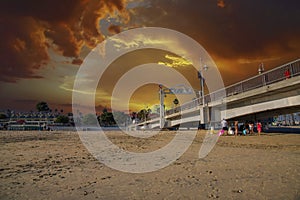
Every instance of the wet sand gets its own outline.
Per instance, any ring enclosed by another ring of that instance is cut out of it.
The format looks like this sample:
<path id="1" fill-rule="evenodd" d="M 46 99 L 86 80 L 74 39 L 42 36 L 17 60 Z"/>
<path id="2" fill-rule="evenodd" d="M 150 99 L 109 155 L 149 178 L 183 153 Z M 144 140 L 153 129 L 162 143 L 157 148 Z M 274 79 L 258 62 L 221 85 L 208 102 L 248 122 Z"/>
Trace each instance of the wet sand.
<path id="1" fill-rule="evenodd" d="M 199 159 L 198 155 L 205 133 L 199 131 L 193 143 L 183 156 L 167 167 L 157 171 L 139 174 L 121 172 L 110 168 L 101 163 L 90 154 L 82 143 L 77 133 L 73 132 L 9 132 L 1 131 L 0 136 L 0 199 L 107 199 L 300 199 L 300 134 L 264 134 L 260 137 L 254 136 L 221 136 L 215 146 L 205 159 Z M 146 139 L 127 137 L 116 132 L 110 132 L 109 137 L 114 143 L 127 150 L 139 152 L 145 152 L 162 147 L 172 139 L 174 132 L 168 132 Z"/>

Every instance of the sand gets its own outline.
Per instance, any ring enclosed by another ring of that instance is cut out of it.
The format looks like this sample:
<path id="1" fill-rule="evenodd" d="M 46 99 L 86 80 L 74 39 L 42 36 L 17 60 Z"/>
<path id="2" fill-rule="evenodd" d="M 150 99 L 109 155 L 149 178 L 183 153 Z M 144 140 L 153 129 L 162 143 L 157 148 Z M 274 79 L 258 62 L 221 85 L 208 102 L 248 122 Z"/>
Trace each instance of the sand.
<path id="1" fill-rule="evenodd" d="M 77 133 L 73 132 L 2 132 L 0 134 L 0 176 L 1 180 L 0 187 L 0 199 L 91 199 L 235 199 L 300 199 L 300 163 L 300 134 L 264 134 L 260 136 L 224 136 L 220 137 L 216 145 L 205 159 L 198 159 L 198 153 L 206 132 L 199 131 L 193 143 L 183 156 L 167 167 L 153 172 L 137 174 L 121 172 L 110 168 L 101 163 L 90 154 L 82 143 Z M 124 149 L 139 152 L 144 152 L 162 147 L 171 140 L 175 132 L 168 132 L 146 139 L 127 137 L 116 132 L 110 132 L 110 137 L 113 142 Z"/>

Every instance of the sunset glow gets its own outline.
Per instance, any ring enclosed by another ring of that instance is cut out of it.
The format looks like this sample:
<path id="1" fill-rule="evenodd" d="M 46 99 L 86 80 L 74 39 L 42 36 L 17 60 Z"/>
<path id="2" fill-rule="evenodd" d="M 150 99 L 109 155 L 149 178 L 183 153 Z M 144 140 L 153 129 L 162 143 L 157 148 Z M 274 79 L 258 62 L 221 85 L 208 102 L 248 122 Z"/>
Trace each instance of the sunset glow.
<path id="1" fill-rule="evenodd" d="M 225 84 L 228 85 L 256 75 L 259 64 L 264 62 L 265 70 L 271 69 L 277 66 L 299 58 L 300 52 L 300 34 L 298 9 L 300 5 L 298 1 L 277 1 L 272 3 L 257 1 L 225 1 L 221 0 L 209 1 L 184 1 L 162 0 L 157 1 L 123 0 L 114 1 L 106 0 L 93 1 L 89 0 L 61 1 L 56 0 L 34 1 L 22 1 L 13 0 L 0 2 L 1 16 L 1 46 L 0 61 L 1 101 L 0 110 L 10 109 L 24 111 L 34 110 L 37 101 L 47 101 L 51 107 L 71 111 L 72 95 L 74 81 L 77 71 L 93 48 L 98 44 L 116 34 L 138 27 L 161 27 L 171 29 L 185 34 L 203 46 L 217 65 Z M 178 50 L 179 54 L 175 55 L 170 52 L 149 50 L 127 54 L 113 62 L 102 78 L 96 92 L 95 99 L 96 105 L 100 110 L 104 107 L 110 107 L 111 96 L 114 86 L 124 73 L 138 65 L 149 63 L 156 63 L 176 69 L 190 80 L 194 89 L 199 90 L 199 83 L 196 70 L 192 67 L 194 63 L 187 57 L 193 53 L 184 51 L 184 44 L 173 46 L 172 42 L 178 39 L 165 36 L 151 40 L 142 36 L 138 36 L 134 38 L 125 38 L 114 41 L 116 48 L 127 48 L 140 45 L 159 44 Z M 147 85 L 138 89 L 131 98 L 131 110 L 154 106 L 158 102 L 156 85 Z M 84 94 L 91 94 L 95 91 L 88 90 L 82 91 L 75 91 Z"/>

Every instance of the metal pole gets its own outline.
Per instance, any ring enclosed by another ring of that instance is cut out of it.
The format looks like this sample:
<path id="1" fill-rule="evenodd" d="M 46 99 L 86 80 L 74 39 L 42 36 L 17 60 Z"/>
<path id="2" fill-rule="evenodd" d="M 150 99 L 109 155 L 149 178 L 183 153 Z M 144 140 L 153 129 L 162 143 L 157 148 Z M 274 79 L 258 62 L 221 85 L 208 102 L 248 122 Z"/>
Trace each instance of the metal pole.
<path id="1" fill-rule="evenodd" d="M 198 72 L 198 77 L 200 80 L 200 88 L 201 86 L 200 90 L 199 95 L 202 101 L 202 108 L 200 110 L 200 118 L 201 124 L 205 124 L 204 109 L 205 104 L 204 95 L 204 81 L 202 71 L 202 70 L 201 68 Z"/>
<path id="2" fill-rule="evenodd" d="M 205 125 L 207 120 L 206 120 L 205 105 L 204 90 L 204 80 L 202 71 L 200 72 L 201 74 L 201 90 L 202 102 L 203 108 L 202 106 L 203 112 L 202 112 L 203 114 L 203 122 L 205 127 Z"/>
<path id="3" fill-rule="evenodd" d="M 203 107 L 205 105 L 204 92 L 204 81 L 202 71 L 200 71 L 200 77 L 201 75 L 200 79 L 201 87 L 201 93 L 202 101 Z"/>

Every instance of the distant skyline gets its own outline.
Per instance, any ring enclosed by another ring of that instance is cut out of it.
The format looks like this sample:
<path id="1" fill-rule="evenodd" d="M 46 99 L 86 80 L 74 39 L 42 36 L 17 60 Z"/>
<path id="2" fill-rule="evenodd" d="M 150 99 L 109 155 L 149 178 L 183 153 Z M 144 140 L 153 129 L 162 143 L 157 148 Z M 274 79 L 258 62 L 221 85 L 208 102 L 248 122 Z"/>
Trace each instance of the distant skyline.
<path id="1" fill-rule="evenodd" d="M 176 30 L 185 34 L 197 41 L 206 49 L 216 63 L 226 85 L 234 83 L 257 74 L 259 64 L 263 62 L 266 70 L 291 61 L 300 57 L 300 2 L 295 0 L 282 1 L 276 0 L 257 1 L 219 0 L 201 0 L 197 1 L 189 0 L 101 0 L 97 1 L 87 0 L 68 0 L 64 1 L 54 0 L 34 1 L 2 0 L 0 4 L 1 18 L 0 78 L 1 84 L 0 90 L 1 98 L 0 110 L 9 109 L 23 111 L 35 110 L 36 103 L 40 101 L 46 101 L 52 110 L 57 109 L 71 110 L 73 81 L 82 61 L 95 46 L 106 38 L 123 31 L 137 27 L 162 27 Z M 98 110 L 108 107 L 113 86 L 123 70 L 141 63 L 154 62 L 173 63 L 178 58 L 171 54 L 149 50 L 145 52 L 135 52 L 113 63 L 110 70 L 104 78 L 99 97 L 95 100 Z M 138 90 L 131 99 L 132 109 L 137 111 L 146 107 L 150 107 L 157 102 L 157 91 L 154 85 L 148 85 Z M 189 63 L 178 62 L 176 68 L 181 72 L 186 74 L 195 89 L 199 89 L 199 80 Z"/>

